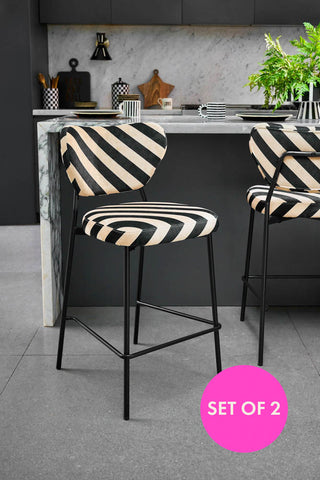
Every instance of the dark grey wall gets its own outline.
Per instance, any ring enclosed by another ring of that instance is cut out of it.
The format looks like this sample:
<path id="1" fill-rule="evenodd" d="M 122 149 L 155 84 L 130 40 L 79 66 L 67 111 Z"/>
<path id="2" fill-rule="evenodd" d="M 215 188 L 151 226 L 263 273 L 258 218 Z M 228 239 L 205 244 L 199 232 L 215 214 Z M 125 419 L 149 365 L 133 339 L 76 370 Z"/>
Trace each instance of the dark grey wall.
<path id="1" fill-rule="evenodd" d="M 3 66 L 0 78 L 1 103 L 2 113 L 0 123 L 1 161 L 2 174 L 0 178 L 0 224 L 31 224 L 36 222 L 35 207 L 35 173 L 32 108 L 39 105 L 38 88 L 34 75 L 40 71 L 47 72 L 47 43 L 46 27 L 38 25 L 37 0 L 24 1 L 18 0 L 0 0 L 0 52 L 1 62 Z"/>
<path id="2" fill-rule="evenodd" d="M 243 272 L 249 215 L 249 208 L 246 202 L 247 187 L 264 182 L 248 152 L 248 135 L 168 135 L 168 153 L 146 189 L 149 200 L 178 201 L 208 207 L 218 213 L 220 220 L 220 228 L 214 236 L 218 301 L 220 305 L 239 305 L 241 298 L 241 276 Z M 146 272 L 144 286 L 144 299 L 164 305 L 205 305 L 209 304 L 208 275 L 205 239 L 196 239 L 168 245 L 146 248 Z M 71 305 L 122 305 L 122 273 L 123 249 L 84 236 L 77 240 L 72 280 Z M 271 227 L 270 252 L 270 273 L 309 273 L 320 272 L 320 257 L 318 253 L 320 238 L 320 222 L 308 220 L 295 220 Z M 284 305 L 319 304 L 319 281 L 291 281 L 270 281 L 269 304 Z M 80 205 L 82 214 L 97 204 L 133 201 L 139 198 L 137 192 L 95 199 L 82 199 Z M 71 189 L 63 171 L 62 182 L 63 239 L 65 244 L 70 209 Z M 253 271 L 257 272 L 260 264 L 262 216 L 257 215 L 255 245 L 253 251 Z M 133 276 L 135 281 L 138 252 L 133 252 Z M 255 303 L 254 297 L 249 296 L 250 303 Z"/>
<path id="3" fill-rule="evenodd" d="M 41 108 L 42 104 L 41 91 L 37 77 L 38 73 L 41 72 L 46 76 L 48 75 L 48 44 L 47 25 L 39 24 L 39 0 L 29 0 L 30 2 L 29 34 L 30 42 L 30 51 L 31 65 L 30 72 L 31 76 L 32 102 L 33 108 Z M 52 76 L 56 72 L 50 72 Z"/>

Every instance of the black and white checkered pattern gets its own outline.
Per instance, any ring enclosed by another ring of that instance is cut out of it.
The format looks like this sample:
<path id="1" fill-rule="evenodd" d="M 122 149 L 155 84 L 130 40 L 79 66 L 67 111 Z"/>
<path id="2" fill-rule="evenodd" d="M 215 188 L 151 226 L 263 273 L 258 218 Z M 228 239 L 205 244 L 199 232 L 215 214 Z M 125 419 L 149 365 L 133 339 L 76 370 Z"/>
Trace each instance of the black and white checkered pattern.
<path id="1" fill-rule="evenodd" d="M 118 109 L 119 105 L 118 96 L 121 95 L 125 94 L 129 94 L 129 84 L 128 84 L 124 82 L 120 81 L 122 79 L 119 79 L 119 82 L 113 83 L 112 86 L 112 108 L 114 109 Z"/>
<path id="2" fill-rule="evenodd" d="M 43 89 L 43 108 L 46 109 L 58 109 L 59 107 L 59 92 L 58 88 L 45 88 L 47 89 Z"/>

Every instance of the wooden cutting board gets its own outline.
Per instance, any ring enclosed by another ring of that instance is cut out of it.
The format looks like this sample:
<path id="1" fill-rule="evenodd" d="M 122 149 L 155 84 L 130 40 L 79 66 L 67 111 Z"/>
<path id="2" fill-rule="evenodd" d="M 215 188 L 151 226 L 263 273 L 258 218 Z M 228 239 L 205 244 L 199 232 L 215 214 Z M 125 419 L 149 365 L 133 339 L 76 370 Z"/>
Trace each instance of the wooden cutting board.
<path id="1" fill-rule="evenodd" d="M 153 72 L 154 74 L 151 80 L 148 82 L 138 86 L 139 89 L 142 93 L 144 97 L 144 109 L 154 105 L 159 105 L 158 102 L 159 98 L 167 98 L 173 89 L 174 85 L 169 84 L 162 81 L 162 80 L 159 76 L 159 70 L 156 68 Z"/>
<path id="2" fill-rule="evenodd" d="M 84 71 L 82 72 L 75 70 L 79 63 L 77 59 L 73 58 L 68 62 L 71 67 L 71 71 L 67 72 L 59 72 L 59 81 L 58 85 L 59 91 L 59 104 L 60 108 L 74 108 L 74 101 L 90 101 L 90 84 L 91 80 L 90 77 L 90 73 Z"/>

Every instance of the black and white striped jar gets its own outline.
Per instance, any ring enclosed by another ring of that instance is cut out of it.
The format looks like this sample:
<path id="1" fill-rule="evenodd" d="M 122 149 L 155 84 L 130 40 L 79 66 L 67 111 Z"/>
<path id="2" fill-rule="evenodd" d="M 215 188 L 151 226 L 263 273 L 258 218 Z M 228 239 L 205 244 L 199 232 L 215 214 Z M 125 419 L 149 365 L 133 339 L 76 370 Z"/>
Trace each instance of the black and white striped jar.
<path id="1" fill-rule="evenodd" d="M 211 119 L 220 120 L 225 118 L 226 116 L 226 106 L 224 103 L 218 102 L 208 102 L 205 104 L 203 104 L 198 107 L 198 112 L 200 117 L 207 119 Z M 206 108 L 206 114 L 205 114 L 201 111 Z"/>
<path id="2" fill-rule="evenodd" d="M 126 117 L 140 117 L 141 111 L 141 101 L 139 100 L 126 100 L 121 103 L 120 103 L 118 108 L 122 114 Z"/>

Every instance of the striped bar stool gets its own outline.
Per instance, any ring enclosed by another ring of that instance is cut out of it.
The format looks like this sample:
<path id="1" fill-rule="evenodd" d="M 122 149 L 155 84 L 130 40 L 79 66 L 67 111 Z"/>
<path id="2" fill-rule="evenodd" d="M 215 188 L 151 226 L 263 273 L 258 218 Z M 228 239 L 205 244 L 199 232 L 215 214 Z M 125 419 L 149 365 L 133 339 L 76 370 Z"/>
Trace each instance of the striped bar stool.
<path id="1" fill-rule="evenodd" d="M 256 294 L 254 290 L 248 282 L 252 279 L 261 279 L 261 296 L 258 365 L 263 366 L 264 332 L 266 301 L 266 279 L 305 279 L 320 278 L 320 275 L 267 275 L 269 225 L 292 219 L 303 218 L 320 219 L 320 126 L 296 126 L 289 124 L 271 124 L 263 123 L 255 126 L 251 133 L 249 144 L 251 154 L 261 174 L 268 184 L 249 187 L 247 194 L 247 200 L 251 208 L 250 214 L 249 229 L 244 277 L 240 320 L 244 321 L 248 287 Z M 262 275 L 249 275 L 251 251 L 255 211 L 264 215 L 263 250 L 262 265 Z"/>
<path id="2" fill-rule="evenodd" d="M 221 372 L 221 361 L 219 335 L 220 324 L 218 323 L 214 268 L 212 234 L 218 227 L 217 215 L 207 209 L 176 203 L 148 202 L 143 188 L 154 174 L 167 149 L 166 135 L 159 125 L 151 123 L 136 123 L 109 127 L 99 126 L 68 126 L 61 131 L 61 150 L 62 158 L 68 177 L 74 188 L 73 213 L 65 276 L 64 293 L 57 360 L 57 369 L 61 369 L 64 338 L 66 320 L 72 319 L 91 334 L 124 361 L 124 419 L 129 420 L 129 368 L 131 359 L 205 334 L 214 333 L 217 372 Z M 124 346 L 122 352 L 100 336 L 81 320 L 73 316 L 67 316 L 67 309 L 75 236 L 83 233 L 104 242 L 124 248 Z M 213 321 L 147 303 L 141 300 L 144 251 L 144 247 L 185 240 L 205 236 L 207 240 Z M 135 314 L 134 343 L 138 343 L 140 307 L 145 306 L 208 324 L 206 329 L 148 348 L 130 354 L 130 254 L 137 246 L 140 250 L 137 297 Z M 86 213 L 82 220 L 82 229 L 77 224 L 79 197 L 86 197 L 119 193 L 139 189 L 143 201 L 102 206 Z"/>

